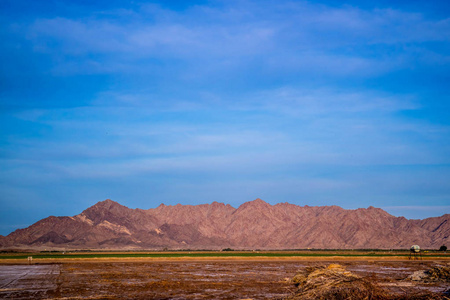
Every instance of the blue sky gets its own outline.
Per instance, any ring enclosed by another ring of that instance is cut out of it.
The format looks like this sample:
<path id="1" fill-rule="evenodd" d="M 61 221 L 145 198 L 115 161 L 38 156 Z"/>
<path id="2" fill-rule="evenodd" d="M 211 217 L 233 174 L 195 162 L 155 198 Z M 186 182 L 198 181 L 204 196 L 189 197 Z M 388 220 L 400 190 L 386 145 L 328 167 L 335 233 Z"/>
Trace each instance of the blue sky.
<path id="1" fill-rule="evenodd" d="M 371 206 L 380 207 L 397 216 L 422 218 L 450 213 L 450 5 L 445 1 L 308 1 L 40 1 L 2 0 L 0 4 L 0 144 L 0 234 L 6 234 L 50 215 L 74 215 L 99 201 L 110 198 L 132 208 L 151 208 L 161 204 L 198 204 L 219 201 L 236 206 L 259 197 L 270 203 L 288 202 L 300 205 L 337 205 L 351 209 Z"/>

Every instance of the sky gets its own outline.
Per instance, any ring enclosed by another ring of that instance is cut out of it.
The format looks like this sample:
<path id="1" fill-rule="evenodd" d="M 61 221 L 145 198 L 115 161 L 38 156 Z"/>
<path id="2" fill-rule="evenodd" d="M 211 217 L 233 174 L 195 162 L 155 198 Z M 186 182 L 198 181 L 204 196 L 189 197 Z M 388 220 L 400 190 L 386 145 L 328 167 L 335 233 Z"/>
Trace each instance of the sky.
<path id="1" fill-rule="evenodd" d="M 372 206 L 379 207 L 396 216 L 423 218 L 450 213 L 450 2 L 424 0 L 340 1 L 233 0 L 221 1 L 2 0 L 0 7 L 0 234 L 4 235 L 51 215 L 60 216 L 75 215 L 98 202 L 109 198 L 131 208 L 151 209 L 162 203 L 167 205 L 221 202 L 237 207 L 244 202 L 260 198 L 271 204 L 282 202 L 311 206 L 336 205 L 349 209 Z"/>

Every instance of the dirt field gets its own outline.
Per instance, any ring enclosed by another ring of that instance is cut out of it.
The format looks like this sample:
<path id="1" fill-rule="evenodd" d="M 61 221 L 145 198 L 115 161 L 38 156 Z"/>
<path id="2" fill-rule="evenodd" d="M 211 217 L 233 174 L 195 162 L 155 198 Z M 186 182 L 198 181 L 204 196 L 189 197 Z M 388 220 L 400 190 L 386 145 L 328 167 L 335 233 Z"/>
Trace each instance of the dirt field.
<path id="1" fill-rule="evenodd" d="M 324 265 L 333 261 L 299 261 L 275 260 L 257 261 L 247 260 L 235 261 L 217 260 L 175 261 L 107 262 L 77 262 L 70 263 L 18 265 L 0 265 L 0 298 L 31 299 L 173 299 L 280 299 L 292 292 L 293 286 L 289 281 L 299 269 L 309 266 Z M 446 261 L 340 261 L 339 263 L 355 274 L 365 277 L 391 291 L 405 295 L 422 290 L 441 292 L 447 288 L 448 283 L 439 282 L 429 283 L 404 280 L 415 271 L 427 269 L 435 265 L 448 265 Z"/>

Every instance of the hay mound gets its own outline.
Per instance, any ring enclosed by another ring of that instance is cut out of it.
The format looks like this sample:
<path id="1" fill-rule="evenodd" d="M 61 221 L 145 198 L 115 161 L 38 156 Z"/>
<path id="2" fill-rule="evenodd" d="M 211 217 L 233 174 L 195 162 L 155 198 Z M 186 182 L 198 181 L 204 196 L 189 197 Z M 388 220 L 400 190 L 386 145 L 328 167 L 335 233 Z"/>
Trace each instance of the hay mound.
<path id="1" fill-rule="evenodd" d="M 298 290 L 288 299 L 327 299 L 331 300 L 336 299 L 352 299 L 356 300 L 363 299 L 387 299 L 388 295 L 384 291 L 368 281 L 346 270 L 343 266 L 336 264 L 318 267 L 309 267 L 300 272 L 293 277 L 292 282 L 297 286 Z"/>
<path id="2" fill-rule="evenodd" d="M 428 277 L 427 271 L 423 270 L 418 270 L 420 271 L 415 271 L 414 273 L 409 276 L 408 275 L 408 279 L 412 280 L 413 281 L 421 281 Z"/>
<path id="3" fill-rule="evenodd" d="M 434 267 L 433 267 L 429 270 L 423 270 L 417 271 L 412 274 L 407 278 L 413 281 L 441 281 L 450 282 L 450 267 L 446 266 L 436 266 Z"/>
<path id="4" fill-rule="evenodd" d="M 427 271 L 428 277 L 429 279 L 434 280 L 445 281 L 450 282 L 450 267 L 448 266 L 436 266 Z"/>

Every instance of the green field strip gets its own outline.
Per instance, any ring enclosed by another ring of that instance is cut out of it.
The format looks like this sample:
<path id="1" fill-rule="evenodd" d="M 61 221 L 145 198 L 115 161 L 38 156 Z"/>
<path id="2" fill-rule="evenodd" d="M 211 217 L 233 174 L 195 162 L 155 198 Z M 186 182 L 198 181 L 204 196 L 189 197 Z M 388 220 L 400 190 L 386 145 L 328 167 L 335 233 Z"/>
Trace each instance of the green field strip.
<path id="1" fill-rule="evenodd" d="M 237 252 L 235 253 L 104 253 L 82 254 L 37 254 L 15 255 L 0 255 L 0 259 L 26 259 L 31 256 L 35 259 L 72 259 L 95 258 L 160 258 L 205 257 L 409 257 L 409 254 L 379 254 L 373 253 L 359 254 L 325 253 L 247 253 Z M 449 257 L 449 255 L 423 255 L 422 257 L 442 258 Z"/>

